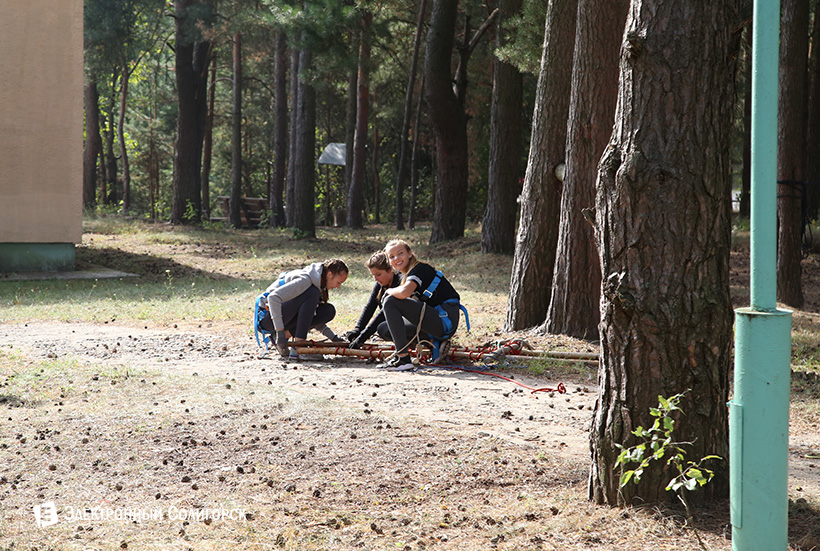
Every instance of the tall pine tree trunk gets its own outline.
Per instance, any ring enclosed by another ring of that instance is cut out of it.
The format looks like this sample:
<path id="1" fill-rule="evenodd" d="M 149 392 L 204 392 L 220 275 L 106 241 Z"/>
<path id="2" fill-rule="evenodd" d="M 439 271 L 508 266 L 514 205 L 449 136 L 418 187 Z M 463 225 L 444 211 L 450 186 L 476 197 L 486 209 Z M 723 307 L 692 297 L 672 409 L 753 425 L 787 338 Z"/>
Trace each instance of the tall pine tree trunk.
<path id="1" fill-rule="evenodd" d="M 414 129 L 413 147 L 412 148 L 410 174 L 410 200 L 408 220 L 409 229 L 415 229 L 415 224 L 418 182 L 419 180 L 419 158 L 422 106 L 423 94 L 420 94 L 417 101 Z M 422 80 L 421 88 L 424 89 L 424 81 Z"/>
<path id="2" fill-rule="evenodd" d="M 211 59 L 210 68 L 210 82 L 208 88 L 208 109 L 205 124 L 203 142 L 202 169 L 201 170 L 201 198 L 203 218 L 209 221 L 211 212 L 210 205 L 210 178 L 212 161 L 213 145 L 213 131 L 217 61 L 215 52 Z"/>
<path id="3" fill-rule="evenodd" d="M 373 121 L 373 142 L 371 163 L 371 167 L 373 178 L 374 208 L 374 222 L 380 225 L 380 213 L 381 203 L 380 199 L 381 185 L 381 181 L 379 171 L 379 154 L 380 140 L 378 124 L 378 120 L 374 112 Z M 374 110 L 375 112 L 375 100 L 374 102 Z"/>
<path id="4" fill-rule="evenodd" d="M 103 202 L 107 205 L 117 205 L 118 199 L 117 187 L 118 179 L 118 167 L 116 155 L 114 151 L 115 133 L 114 125 L 115 107 L 116 103 L 115 99 L 116 85 L 119 73 L 115 69 L 112 79 L 110 94 L 106 98 L 108 115 L 103 117 L 103 137 L 105 150 L 104 161 L 104 172 L 105 176 L 104 197 Z"/>
<path id="5" fill-rule="evenodd" d="M 97 163 L 101 153 L 102 143 L 99 128 L 99 99 L 96 82 L 92 80 L 85 83 L 84 97 L 86 137 L 83 161 L 83 206 L 87 208 L 96 206 Z"/>
<path id="6" fill-rule="evenodd" d="M 579 0 L 567 144 L 565 177 L 563 187 L 559 233 L 551 296 L 545 327 L 547 332 L 597 340 L 600 317 L 600 268 L 593 229 L 590 220 L 594 218 L 595 190 L 598 163 L 611 136 L 618 90 L 618 57 L 629 0 Z"/>
<path id="7" fill-rule="evenodd" d="M 122 190 L 123 204 L 122 210 L 124 214 L 128 213 L 131 207 L 131 188 L 130 165 L 128 153 L 125 141 L 125 132 L 124 128 L 128 94 L 128 86 L 130 78 L 130 70 L 127 62 L 124 57 L 121 59 L 122 67 L 121 89 L 119 114 L 117 128 L 118 142 L 123 170 Z"/>
<path id="8" fill-rule="evenodd" d="M 430 243 L 459 238 L 463 235 L 465 222 L 468 175 L 467 166 L 468 154 L 467 147 L 466 116 L 461 98 L 453 91 L 453 79 L 451 63 L 458 4 L 458 0 L 434 0 L 429 25 L 425 63 L 426 94 L 430 120 L 436 139 L 437 179 L 431 238 Z"/>
<path id="9" fill-rule="evenodd" d="M 693 460 L 713 453 L 725 458 L 728 452 L 727 407 L 733 316 L 729 292 L 730 208 L 730 140 L 733 112 L 733 82 L 737 37 L 732 34 L 738 25 L 736 0 L 684 3 L 667 0 L 632 0 L 621 54 L 619 94 L 613 134 L 600 165 L 596 201 L 596 235 L 603 278 L 599 388 L 590 435 L 592 455 L 589 491 L 593 501 L 612 505 L 664 501 L 671 495 L 664 489 L 674 473 L 662 460 L 645 469 L 640 484 L 619 488 L 619 474 L 615 466 L 619 444 L 629 446 L 636 443 L 631 431 L 638 426 L 650 427 L 654 419 L 649 413 L 660 395 L 667 397 L 688 390 L 681 406 L 685 413 L 676 419 L 675 440 L 694 443 L 686 451 Z M 697 494 L 724 498 L 728 489 L 727 465 L 716 463 L 716 478 Z"/>
<path id="10" fill-rule="evenodd" d="M 235 228 L 242 228 L 241 211 L 242 152 L 242 38 L 241 33 L 235 33 L 233 43 L 232 116 L 231 163 L 231 188 L 229 204 L 230 208 L 230 223 Z"/>
<path id="11" fill-rule="evenodd" d="M 286 183 L 286 202 L 285 207 L 286 223 L 287 227 L 295 227 L 296 197 L 295 185 L 296 179 L 297 151 L 299 124 L 298 105 L 299 101 L 300 81 L 299 75 L 300 67 L 300 51 L 297 47 L 293 47 L 291 52 L 290 69 L 290 127 L 289 140 L 288 163 Z"/>
<path id="12" fill-rule="evenodd" d="M 820 211 L 820 0 L 815 0 L 813 9 L 814 13 L 813 24 L 811 35 L 811 47 L 808 65 L 808 103 L 806 146 L 806 169 L 805 178 L 808 183 L 808 217 L 812 220 L 816 219 Z"/>
<path id="13" fill-rule="evenodd" d="M 364 187 L 366 166 L 369 113 L 369 87 L 370 39 L 370 24 L 372 20 L 372 14 L 366 10 L 362 15 L 362 29 L 360 37 L 359 59 L 358 63 L 356 124 L 354 138 L 352 175 L 347 198 L 347 226 L 353 228 L 363 228 Z"/>
<path id="14" fill-rule="evenodd" d="M 404 105 L 404 111 L 400 141 L 400 151 L 396 187 L 396 230 L 404 230 L 404 190 L 408 180 L 410 164 L 409 128 L 413 105 L 413 97 L 415 86 L 418 60 L 420 49 L 427 0 L 421 0 L 419 10 L 413 46 L 413 51 L 409 73 Z"/>
<path id="15" fill-rule="evenodd" d="M 287 121 L 287 49 L 285 32 L 277 32 L 275 52 L 274 87 L 275 94 L 274 103 L 275 107 L 273 167 L 269 189 L 270 227 L 284 227 L 285 219 L 283 199 L 287 151 Z"/>
<path id="16" fill-rule="evenodd" d="M 345 188 L 348 193 L 352 182 L 353 158 L 358 98 L 357 90 L 358 86 L 358 66 L 349 73 L 345 117 L 345 165 L 344 170 Z"/>
<path id="17" fill-rule="evenodd" d="M 308 49 L 302 49 L 299 56 L 299 71 L 302 75 L 299 79 L 296 110 L 297 116 L 296 142 L 294 163 L 294 200 L 293 225 L 304 237 L 315 237 L 315 215 L 314 208 L 316 175 L 315 170 L 315 153 L 316 141 L 315 137 L 316 117 L 316 93 L 312 84 L 307 80 L 312 62 L 312 52 Z"/>
<path id="18" fill-rule="evenodd" d="M 177 0 L 175 4 L 175 72 L 178 100 L 177 136 L 175 145 L 171 223 L 176 224 L 197 223 L 201 217 L 201 163 L 207 105 L 207 72 L 210 56 L 210 41 L 201 39 L 200 25 L 209 25 L 213 7 L 210 0 Z M 195 4 L 197 8 L 196 14 L 205 18 L 194 20 L 191 9 Z"/>
<path id="19" fill-rule="evenodd" d="M 484 253 L 513 254 L 515 246 L 515 230 L 517 211 L 516 199 L 520 192 L 522 126 L 523 76 L 513 65 L 497 59 L 494 63 L 491 116 L 488 191 L 487 203 L 483 219 L 481 248 Z M 499 9 L 500 14 L 496 22 L 496 48 L 503 47 L 507 43 L 504 25 L 521 10 L 522 0 L 501 0 Z"/>
<path id="20" fill-rule="evenodd" d="M 572 55 L 574 44 L 578 0 L 550 0 L 547 10 L 544 41 L 537 87 L 528 162 L 521 199 L 521 211 L 512 271 L 505 330 L 518 330 L 542 324 L 545 320 L 549 304 L 556 250 L 562 186 L 555 173 L 557 165 L 564 164 L 571 83 Z"/>
<path id="21" fill-rule="evenodd" d="M 751 94 L 752 88 L 752 25 L 751 20 L 747 25 L 744 33 L 745 37 L 743 48 L 744 52 L 742 69 L 744 80 L 743 129 L 743 150 L 741 180 L 741 189 L 739 207 L 739 215 L 749 218 L 751 214 L 751 136 L 752 102 Z"/>
<path id="22" fill-rule="evenodd" d="M 778 124 L 778 181 L 777 204 L 778 220 L 777 299 L 795 309 L 803 306 L 801 251 L 802 225 L 802 196 L 804 184 L 806 131 L 806 88 L 808 45 L 808 26 L 809 0 L 783 0 L 781 8 L 781 37 L 779 77 Z"/>

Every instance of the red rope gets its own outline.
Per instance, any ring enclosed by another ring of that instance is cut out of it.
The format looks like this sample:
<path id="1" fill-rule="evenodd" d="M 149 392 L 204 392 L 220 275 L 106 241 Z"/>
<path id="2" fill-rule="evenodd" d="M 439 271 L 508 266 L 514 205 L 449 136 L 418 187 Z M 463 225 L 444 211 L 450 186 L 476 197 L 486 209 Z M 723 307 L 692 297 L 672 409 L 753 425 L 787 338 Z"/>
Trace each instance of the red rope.
<path id="1" fill-rule="evenodd" d="M 458 365 L 430 364 L 425 363 L 424 365 L 435 367 L 460 370 L 466 372 L 479 374 L 496 377 L 513 383 L 531 391 L 530 393 L 533 394 L 540 392 L 556 392 L 560 394 L 565 394 L 567 391 L 563 383 L 558 383 L 557 388 L 542 387 L 544 388 L 535 388 L 525 384 L 512 378 L 491 372 L 479 370 L 472 370 Z"/>
<path id="2" fill-rule="evenodd" d="M 433 364 L 422 361 L 422 365 L 450 369 L 455 369 L 470 373 L 473 373 L 496 377 L 513 383 L 529 390 L 531 394 L 542 392 L 556 392 L 564 395 L 567 391 L 563 383 L 559 382 L 556 388 L 545 387 L 535 388 L 509 377 L 486 371 L 470 369 L 457 365 Z M 491 354 L 497 349 L 491 346 L 478 346 L 477 350 L 464 347 L 454 347 L 454 350 L 467 353 L 470 360 L 478 362 L 484 355 Z M 392 349 L 379 348 L 374 346 L 365 344 L 361 350 L 367 352 L 370 358 L 381 359 L 383 352 L 392 352 Z M 510 349 L 509 354 L 514 355 L 521 355 L 521 351 L 524 347 L 524 343 L 519 340 L 510 340 L 501 344 Z M 350 353 L 347 347 L 336 345 L 334 354 L 345 356 L 361 356 Z M 294 344 L 297 346 L 322 346 L 321 342 L 305 340 Z"/>

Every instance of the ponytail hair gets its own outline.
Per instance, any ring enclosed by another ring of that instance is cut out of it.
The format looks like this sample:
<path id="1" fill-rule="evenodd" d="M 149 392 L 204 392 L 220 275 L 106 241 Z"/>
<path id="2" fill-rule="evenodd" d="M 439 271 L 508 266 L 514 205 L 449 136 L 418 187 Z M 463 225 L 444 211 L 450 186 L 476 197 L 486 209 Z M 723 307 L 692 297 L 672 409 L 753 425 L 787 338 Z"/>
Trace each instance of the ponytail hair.
<path id="1" fill-rule="evenodd" d="M 324 303 L 328 302 L 327 277 L 327 273 L 329 272 L 335 275 L 342 273 L 348 274 L 349 270 L 346 264 L 343 260 L 336 258 L 324 260 L 323 264 L 321 278 L 320 301 Z"/>

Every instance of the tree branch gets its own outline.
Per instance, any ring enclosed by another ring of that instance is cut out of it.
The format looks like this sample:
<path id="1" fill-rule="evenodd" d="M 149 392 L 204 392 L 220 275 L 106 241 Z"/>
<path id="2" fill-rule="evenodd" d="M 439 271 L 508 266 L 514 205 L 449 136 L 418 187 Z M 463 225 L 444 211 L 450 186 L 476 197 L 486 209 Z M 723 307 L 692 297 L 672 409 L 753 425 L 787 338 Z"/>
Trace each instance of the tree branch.
<path id="1" fill-rule="evenodd" d="M 497 7 L 488 17 L 487 19 L 477 31 L 471 40 L 467 48 L 468 54 L 471 54 L 474 49 L 484 34 L 497 16 L 500 10 Z"/>

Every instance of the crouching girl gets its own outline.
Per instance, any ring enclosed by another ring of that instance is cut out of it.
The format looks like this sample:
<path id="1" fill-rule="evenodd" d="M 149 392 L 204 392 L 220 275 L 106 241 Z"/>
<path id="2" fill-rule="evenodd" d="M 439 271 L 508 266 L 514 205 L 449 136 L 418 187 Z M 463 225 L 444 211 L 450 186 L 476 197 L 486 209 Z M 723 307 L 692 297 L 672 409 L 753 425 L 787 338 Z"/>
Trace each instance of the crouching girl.
<path id="1" fill-rule="evenodd" d="M 458 325 L 461 306 L 459 295 L 442 273 L 428 264 L 418 261 L 408 244 L 402 240 L 393 240 L 386 244 L 385 252 L 392 267 L 402 274 L 402 282 L 398 287 L 387 289 L 382 304 L 387 327 L 396 349 L 396 355 L 380 366 L 392 368 L 397 371 L 405 371 L 414 369 L 408 348 L 411 337 L 425 333 L 435 339 L 448 339 L 455 331 Z"/>
<path id="2" fill-rule="evenodd" d="M 379 251 L 371 256 L 365 265 L 369 270 L 375 282 L 369 299 L 363 310 L 355 327 L 345 335 L 350 341 L 349 348 L 358 349 L 374 334 L 385 319 L 381 311 L 377 312 L 380 308 L 382 299 L 387 289 L 397 287 L 401 282 L 401 276 L 393 270 L 384 251 Z"/>
<path id="3" fill-rule="evenodd" d="M 337 342 L 341 339 L 326 325 L 335 317 L 336 311 L 334 306 L 328 302 L 328 290 L 339 288 L 348 276 L 348 268 L 344 261 L 337 259 L 330 259 L 323 262 L 312 264 L 304 268 L 283 273 L 278 279 L 266 289 L 268 311 L 259 324 L 262 329 L 275 333 L 276 347 L 281 356 L 298 359 L 296 352 L 288 348 L 288 333 L 296 339 L 306 340 L 309 329 L 315 329 L 332 342 Z"/>

